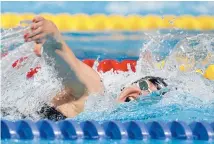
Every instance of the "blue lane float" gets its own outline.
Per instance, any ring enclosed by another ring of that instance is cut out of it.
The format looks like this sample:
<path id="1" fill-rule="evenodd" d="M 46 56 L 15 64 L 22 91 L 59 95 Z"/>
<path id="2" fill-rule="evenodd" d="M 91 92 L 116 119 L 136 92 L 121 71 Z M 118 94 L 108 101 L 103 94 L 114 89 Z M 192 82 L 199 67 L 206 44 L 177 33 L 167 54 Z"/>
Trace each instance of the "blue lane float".
<path id="1" fill-rule="evenodd" d="M 83 121 L 85 122 L 81 122 L 80 125 L 83 131 L 84 135 L 84 139 L 100 139 L 105 137 L 105 133 L 102 126 L 95 121 Z"/>
<path id="2" fill-rule="evenodd" d="M 161 140 L 170 139 L 171 137 L 171 132 L 167 124 L 161 121 L 152 121 L 154 122 L 149 122 L 147 123 L 147 127 L 149 132 L 149 136 L 150 135 L 152 139 L 156 139 Z"/>
<path id="3" fill-rule="evenodd" d="M 173 139 L 186 140 L 191 140 L 193 137 L 192 132 L 189 126 L 185 123 L 181 121 L 171 121 L 173 122 L 169 122 L 168 125 L 172 135 Z"/>
<path id="4" fill-rule="evenodd" d="M 207 122 L 203 121 L 204 122 L 194 122 L 190 123 L 190 127 L 192 131 L 194 139 L 199 140 L 204 140 L 208 141 L 210 140 L 214 140 L 214 132 L 211 125 Z"/>
<path id="5" fill-rule="evenodd" d="M 132 121 L 124 123 L 126 130 L 127 130 L 129 139 L 137 139 L 135 140 L 149 139 L 150 136 L 145 124 L 139 121 Z"/>
<path id="6" fill-rule="evenodd" d="M 128 137 L 127 131 L 121 122 L 117 121 L 107 121 L 102 124 L 102 125 L 105 131 L 106 136 L 110 139 L 127 139 Z"/>
<path id="7" fill-rule="evenodd" d="M 214 122 L 213 122 L 210 124 L 214 132 Z"/>
<path id="8" fill-rule="evenodd" d="M 75 121 L 69 120 L 63 120 L 65 121 L 60 121 L 58 124 L 59 126 L 64 139 L 67 140 L 74 140 L 83 138 L 83 133 L 82 129 L 79 124 Z"/>
<path id="9" fill-rule="evenodd" d="M 19 136 L 20 139 L 24 139 L 29 140 L 36 139 L 40 138 L 40 134 L 38 128 L 35 123 L 29 120 L 20 120 L 15 122 L 16 127 L 16 131 Z"/>
<path id="10" fill-rule="evenodd" d="M 209 123 L 204 121 L 200 122 L 194 122 L 188 123 L 181 121 L 173 121 L 169 122 L 155 121 L 147 122 L 147 123 L 140 121 L 130 121 L 126 122 L 114 121 L 107 121 L 100 123 L 93 121 L 87 121 L 79 122 L 68 119 L 56 122 L 48 120 L 40 120 L 36 122 L 28 120 L 20 120 L 12 122 L 7 120 L 1 120 L 1 140 L 10 139 L 24 140 L 41 139 L 53 140 L 60 139 L 70 140 L 85 139 L 91 139 L 95 140 L 104 139 L 130 139 L 139 140 L 154 139 L 163 140 L 170 139 L 189 140 L 193 140 L 214 141 L 214 122 Z"/>
<path id="11" fill-rule="evenodd" d="M 1 120 L 1 139 L 20 139 L 18 136 L 17 132 L 16 131 L 16 125 L 12 122 L 5 120 Z"/>
<path id="12" fill-rule="evenodd" d="M 40 138 L 43 139 L 53 140 L 56 139 L 61 139 L 62 137 L 61 131 L 57 124 L 55 122 L 48 120 L 41 120 L 37 122 L 36 123 L 36 124 L 39 130 L 40 134 Z"/>

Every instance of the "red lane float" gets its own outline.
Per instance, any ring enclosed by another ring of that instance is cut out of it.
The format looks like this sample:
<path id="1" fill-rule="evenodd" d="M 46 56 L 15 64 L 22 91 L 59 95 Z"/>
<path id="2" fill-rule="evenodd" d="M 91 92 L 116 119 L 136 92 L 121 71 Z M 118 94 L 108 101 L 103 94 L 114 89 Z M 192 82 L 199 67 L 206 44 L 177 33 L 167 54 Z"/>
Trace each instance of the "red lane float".
<path id="1" fill-rule="evenodd" d="M 27 57 L 21 57 L 21 58 L 17 60 L 13 63 L 12 62 L 12 67 L 18 69 L 23 65 L 21 64 L 29 58 Z M 31 68 L 29 72 L 28 71 L 26 77 L 28 78 L 32 78 L 38 71 L 38 69 L 42 68 L 39 66 L 38 66 L 34 68 Z"/>
<path id="2" fill-rule="evenodd" d="M 42 67 L 38 66 L 34 68 L 31 68 L 29 72 L 28 71 L 26 76 L 28 79 L 33 77 L 38 71 L 38 70 Z"/>
<path id="3" fill-rule="evenodd" d="M 106 59 L 108 60 L 103 60 L 99 62 L 99 64 L 97 68 L 98 71 L 106 72 L 111 70 L 112 69 L 114 70 L 112 71 L 116 71 L 119 70 L 120 66 L 118 61 L 114 60 L 110 60 Z"/>
<path id="4" fill-rule="evenodd" d="M 120 62 L 116 61 L 117 60 L 106 59 L 101 61 L 100 61 L 98 66 L 97 69 L 99 71 L 106 72 L 111 70 L 112 68 L 114 72 L 115 71 L 124 71 L 122 72 L 128 71 L 128 64 L 130 64 L 131 68 L 132 71 L 135 72 L 136 72 L 136 60 L 124 60 Z M 95 60 L 91 59 L 86 59 L 81 62 L 83 62 L 89 66 L 92 67 L 94 64 Z"/>
<path id="5" fill-rule="evenodd" d="M 136 64 L 137 64 L 136 60 L 124 60 L 120 63 L 120 67 L 121 69 L 120 70 L 124 71 L 128 71 L 128 64 L 130 64 L 131 68 L 132 71 L 135 72 L 136 72 Z"/>
<path id="6" fill-rule="evenodd" d="M 124 60 L 120 62 L 116 61 L 117 60 L 113 60 L 107 59 L 109 60 L 104 60 L 100 61 L 97 69 L 99 71 L 106 72 L 112 69 L 114 70 L 112 71 L 124 71 L 122 72 L 128 71 L 128 64 L 130 64 L 131 68 L 131 69 L 134 73 L 136 71 L 135 66 L 136 68 L 136 61 L 134 60 Z"/>
<path id="7" fill-rule="evenodd" d="M 16 69 L 20 68 L 22 62 L 23 62 L 29 58 L 27 57 L 21 57 L 21 58 L 15 61 L 12 65 L 13 68 L 18 68 Z"/>
<path id="8" fill-rule="evenodd" d="M 98 67 L 97 66 L 97 71 L 101 72 L 105 72 L 104 73 L 108 71 L 113 70 L 114 72 L 121 71 L 125 72 L 128 71 L 128 63 L 131 67 L 131 70 L 134 72 L 136 72 L 136 60 L 124 60 L 120 62 L 119 62 L 116 60 L 109 59 L 105 59 L 105 60 L 100 61 Z M 38 70 L 42 67 L 38 66 L 34 68 L 31 68 L 29 72 L 28 71 L 26 77 L 28 78 L 32 78 L 38 71 Z M 15 61 L 12 65 L 13 68 L 18 68 L 20 67 L 22 62 L 24 62 L 27 58 L 28 57 L 23 57 Z M 91 59 L 86 59 L 82 61 L 84 63 L 91 67 L 93 67 L 95 60 Z"/>
<path id="9" fill-rule="evenodd" d="M 1 58 L 2 58 L 8 55 L 8 52 L 4 52 L 6 53 L 1 54 Z"/>
<path id="10" fill-rule="evenodd" d="M 91 67 L 93 67 L 95 60 L 91 59 L 86 59 L 82 61 L 84 63 Z"/>

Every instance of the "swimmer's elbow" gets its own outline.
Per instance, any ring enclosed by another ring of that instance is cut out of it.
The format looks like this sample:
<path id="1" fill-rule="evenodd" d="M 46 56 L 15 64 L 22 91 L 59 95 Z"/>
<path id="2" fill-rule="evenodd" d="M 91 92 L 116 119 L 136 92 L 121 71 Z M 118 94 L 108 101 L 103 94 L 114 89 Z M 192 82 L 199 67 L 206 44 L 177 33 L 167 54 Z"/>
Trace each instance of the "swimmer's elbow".
<path id="1" fill-rule="evenodd" d="M 82 83 L 87 87 L 88 94 L 89 93 L 99 93 L 103 91 L 103 85 L 100 77 L 98 73 L 92 68 L 86 64 L 79 60 L 78 65 L 78 71 L 76 71 L 77 75 Z"/>
<path id="2" fill-rule="evenodd" d="M 98 73 L 92 68 L 86 64 L 84 63 L 80 60 L 68 49 L 67 51 L 62 51 L 64 52 L 57 51 L 57 54 L 61 56 L 68 64 L 70 66 L 71 70 L 75 72 L 75 74 L 80 81 L 86 86 L 87 90 L 89 93 L 100 92 L 102 88 L 101 87 L 101 79 Z"/>

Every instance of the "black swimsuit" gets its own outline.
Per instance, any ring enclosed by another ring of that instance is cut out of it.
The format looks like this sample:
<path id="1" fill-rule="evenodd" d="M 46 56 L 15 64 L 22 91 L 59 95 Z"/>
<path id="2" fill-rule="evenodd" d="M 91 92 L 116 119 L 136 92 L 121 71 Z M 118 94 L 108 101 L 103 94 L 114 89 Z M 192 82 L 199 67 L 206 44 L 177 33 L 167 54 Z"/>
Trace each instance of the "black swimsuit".
<path id="1" fill-rule="evenodd" d="M 67 118 L 63 115 L 63 114 L 58 111 L 53 107 L 49 106 L 46 104 L 40 109 L 41 110 L 37 112 L 40 116 L 42 119 L 47 119 L 55 121 L 63 120 Z"/>

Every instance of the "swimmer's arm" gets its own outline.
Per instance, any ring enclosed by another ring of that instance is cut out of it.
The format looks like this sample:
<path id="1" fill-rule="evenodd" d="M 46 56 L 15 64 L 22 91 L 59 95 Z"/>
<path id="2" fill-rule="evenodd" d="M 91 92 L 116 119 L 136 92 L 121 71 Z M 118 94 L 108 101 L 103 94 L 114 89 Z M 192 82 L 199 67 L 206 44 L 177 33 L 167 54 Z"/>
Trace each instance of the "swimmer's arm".
<path id="1" fill-rule="evenodd" d="M 96 71 L 81 61 L 76 57 L 72 51 L 65 42 L 62 38 L 61 35 L 58 41 L 61 46 L 61 47 L 55 50 L 55 51 L 70 67 L 73 70 L 80 81 L 81 82 L 85 85 L 89 93 L 92 93 L 101 92 L 102 88 L 101 78 L 100 77 Z"/>
<path id="2" fill-rule="evenodd" d="M 34 18 L 33 23 L 31 27 L 32 31 L 33 32 L 29 34 L 25 34 L 25 39 L 27 42 L 32 41 L 36 41 L 44 39 L 49 40 L 51 39 L 50 43 L 43 41 L 39 44 L 35 44 L 35 48 L 41 47 L 41 43 L 47 43 L 46 47 L 43 48 L 55 48 L 55 52 L 64 60 L 75 73 L 78 78 L 86 87 L 88 92 L 90 93 L 94 93 L 101 92 L 103 88 L 102 89 L 102 85 L 100 77 L 96 71 L 95 71 L 90 67 L 78 59 L 71 50 L 63 39 L 58 29 L 54 23 L 48 20 L 47 20 L 40 16 Z"/>

